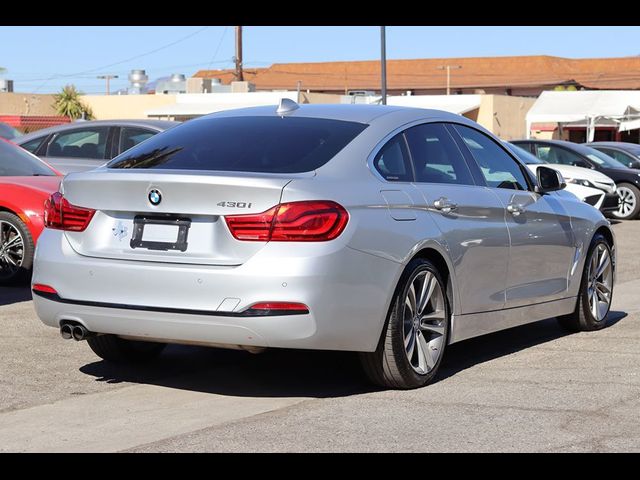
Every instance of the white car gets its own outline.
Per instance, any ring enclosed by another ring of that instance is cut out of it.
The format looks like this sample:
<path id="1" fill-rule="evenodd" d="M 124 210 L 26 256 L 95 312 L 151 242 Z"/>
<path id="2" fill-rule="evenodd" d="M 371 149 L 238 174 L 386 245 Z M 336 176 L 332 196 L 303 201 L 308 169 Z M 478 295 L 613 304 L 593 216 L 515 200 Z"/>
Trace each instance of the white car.
<path id="1" fill-rule="evenodd" d="M 517 145 L 511 143 L 505 142 L 511 151 L 535 174 L 537 170 L 540 166 L 546 166 L 560 172 L 564 178 L 567 184 L 565 190 L 571 193 L 583 201 L 606 213 L 617 211 L 619 207 L 619 198 L 616 187 L 615 182 L 607 176 L 596 170 L 570 165 L 546 163 L 527 151 Z"/>

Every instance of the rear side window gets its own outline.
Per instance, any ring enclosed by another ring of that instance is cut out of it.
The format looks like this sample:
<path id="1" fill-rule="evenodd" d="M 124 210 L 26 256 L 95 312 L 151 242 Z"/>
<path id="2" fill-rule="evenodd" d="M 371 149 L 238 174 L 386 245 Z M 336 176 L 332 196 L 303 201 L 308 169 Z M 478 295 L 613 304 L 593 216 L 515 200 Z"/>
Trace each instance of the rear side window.
<path id="1" fill-rule="evenodd" d="M 416 126 L 407 130 L 406 135 L 414 165 L 417 182 L 458 184 L 459 185 L 474 185 L 471 174 L 462 154 L 443 125 L 434 123 Z"/>
<path id="2" fill-rule="evenodd" d="M 403 134 L 398 134 L 386 143 L 376 156 L 373 163 L 377 171 L 388 181 L 398 181 L 409 182 L 413 181 L 413 173 L 409 161 L 406 145 Z"/>
<path id="3" fill-rule="evenodd" d="M 56 174 L 42 162 L 19 147 L 2 140 L 0 140 L 0 176 L 52 176 Z"/>
<path id="4" fill-rule="evenodd" d="M 298 117 L 266 117 L 212 117 L 193 120 L 155 136 L 123 153 L 108 164 L 108 168 L 165 169 L 276 173 L 297 173 L 315 170 L 325 164 L 366 128 L 365 124 L 326 119 Z"/>
<path id="5" fill-rule="evenodd" d="M 58 134 L 49 145 L 47 151 L 47 157 L 64 157 L 75 158 L 98 159 L 105 159 L 106 146 L 109 127 L 91 127 L 89 128 L 78 129 Z"/>
<path id="6" fill-rule="evenodd" d="M 40 136 L 42 137 L 39 137 L 24 143 L 20 146 L 31 153 L 35 153 L 38 149 L 46 137 L 44 136 Z"/>

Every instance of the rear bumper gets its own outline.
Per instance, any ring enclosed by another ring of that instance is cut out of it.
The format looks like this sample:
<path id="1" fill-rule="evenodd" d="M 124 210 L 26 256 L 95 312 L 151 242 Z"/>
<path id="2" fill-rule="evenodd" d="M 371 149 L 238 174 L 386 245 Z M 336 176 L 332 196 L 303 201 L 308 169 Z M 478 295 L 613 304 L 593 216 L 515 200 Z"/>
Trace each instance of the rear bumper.
<path id="1" fill-rule="evenodd" d="M 84 324 L 90 331 L 179 343 L 184 342 L 272 347 L 372 351 L 376 347 L 394 287 L 403 265 L 354 250 L 337 242 L 317 244 L 268 244 L 242 266 L 229 267 L 169 264 L 156 262 L 122 261 L 81 256 L 72 249 L 62 232 L 45 229 L 41 237 L 36 252 L 33 282 L 52 286 L 60 297 L 34 295 L 34 306 L 43 323 L 57 328 L 62 320 L 73 320 Z M 252 304 L 267 301 L 301 302 L 309 307 L 308 314 L 249 316 L 241 314 Z"/>
<path id="2" fill-rule="evenodd" d="M 599 208 L 601 212 L 612 212 L 618 210 L 619 206 L 619 196 L 616 194 L 606 194 Z"/>

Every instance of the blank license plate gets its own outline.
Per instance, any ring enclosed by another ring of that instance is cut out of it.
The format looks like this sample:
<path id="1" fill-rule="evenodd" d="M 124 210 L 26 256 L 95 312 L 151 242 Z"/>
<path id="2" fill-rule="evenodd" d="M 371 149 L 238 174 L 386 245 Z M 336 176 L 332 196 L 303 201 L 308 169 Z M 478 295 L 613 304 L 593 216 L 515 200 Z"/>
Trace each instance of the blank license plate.
<path id="1" fill-rule="evenodd" d="M 174 225 L 146 224 L 143 233 L 142 240 L 146 242 L 158 242 L 175 243 L 178 237 L 179 227 Z"/>
<path id="2" fill-rule="evenodd" d="M 165 216 L 159 217 L 135 216 L 134 221 L 134 229 L 132 238 L 130 242 L 131 248 L 142 248 L 152 250 L 160 250 L 164 251 L 175 250 L 183 252 L 187 250 L 188 244 L 188 233 L 192 220 L 182 217 Z"/>

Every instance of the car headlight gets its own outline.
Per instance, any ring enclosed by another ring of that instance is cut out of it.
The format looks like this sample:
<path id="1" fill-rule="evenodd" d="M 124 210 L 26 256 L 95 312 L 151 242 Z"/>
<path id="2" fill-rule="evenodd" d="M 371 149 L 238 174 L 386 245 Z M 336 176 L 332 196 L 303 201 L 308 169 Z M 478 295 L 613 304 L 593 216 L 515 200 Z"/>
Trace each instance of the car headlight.
<path id="1" fill-rule="evenodd" d="M 575 184 L 581 185 L 587 187 L 596 188 L 591 182 L 585 179 L 565 178 L 565 182 Z"/>

